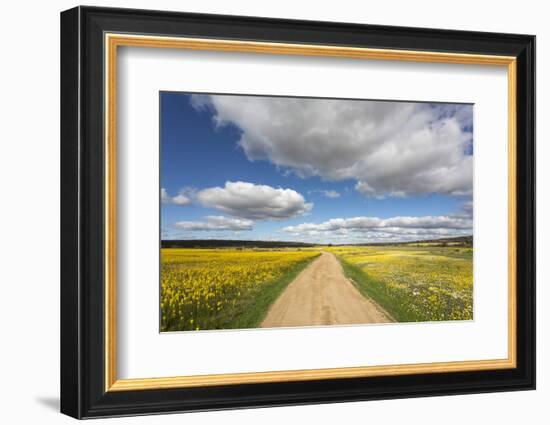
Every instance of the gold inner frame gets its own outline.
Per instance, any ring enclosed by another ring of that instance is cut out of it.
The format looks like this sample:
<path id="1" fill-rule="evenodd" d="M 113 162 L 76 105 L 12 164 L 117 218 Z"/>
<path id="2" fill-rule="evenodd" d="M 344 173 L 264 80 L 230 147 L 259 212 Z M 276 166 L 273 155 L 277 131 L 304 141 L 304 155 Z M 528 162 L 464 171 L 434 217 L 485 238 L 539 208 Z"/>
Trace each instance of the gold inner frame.
<path id="1" fill-rule="evenodd" d="M 121 391 L 261 383 L 416 374 L 490 370 L 515 368 L 517 363 L 516 352 L 516 241 L 516 89 L 516 58 L 512 56 L 503 56 L 346 47 L 319 45 L 294 44 L 190 38 L 166 37 L 107 33 L 105 37 L 105 188 L 105 377 L 105 391 Z M 507 68 L 508 76 L 508 357 L 504 359 L 354 367 L 205 375 L 166 377 L 160 378 L 118 379 L 116 369 L 117 356 L 116 293 L 116 207 L 116 182 L 117 50 L 119 46 L 239 52 L 290 55 L 317 56 L 400 61 L 502 66 Z"/>

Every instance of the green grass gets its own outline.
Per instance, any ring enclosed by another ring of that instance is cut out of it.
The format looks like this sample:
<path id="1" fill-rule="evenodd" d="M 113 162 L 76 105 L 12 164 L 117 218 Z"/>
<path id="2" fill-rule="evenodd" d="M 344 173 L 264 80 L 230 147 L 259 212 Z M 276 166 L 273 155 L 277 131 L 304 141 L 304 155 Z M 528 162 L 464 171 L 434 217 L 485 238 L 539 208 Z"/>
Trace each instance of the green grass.
<path id="1" fill-rule="evenodd" d="M 392 316 L 392 318 L 399 322 L 416 321 L 414 317 L 409 313 L 407 308 L 403 305 L 405 300 L 398 300 L 393 294 L 389 293 L 387 287 L 383 282 L 376 280 L 371 277 L 359 267 L 349 263 L 340 257 L 337 257 L 342 265 L 346 277 L 352 281 L 361 293 L 374 300 Z"/>
<path id="2" fill-rule="evenodd" d="M 374 300 L 382 307 L 398 322 L 408 322 L 454 320 L 473 320 L 473 301 L 472 248 L 438 247 L 391 247 L 379 246 L 372 247 L 338 248 L 333 251 L 339 260 L 347 277 L 354 282 L 360 292 Z"/>
<path id="3" fill-rule="evenodd" d="M 271 306 L 291 282 L 314 260 L 319 256 L 315 256 L 298 263 L 287 273 L 261 291 L 247 307 L 243 309 L 244 311 L 241 315 L 234 317 L 224 325 L 223 329 L 230 329 L 257 328 L 265 318 Z"/>
<path id="4" fill-rule="evenodd" d="M 310 260 L 318 256 L 320 252 L 302 252 L 298 250 L 275 249 L 271 250 L 243 249 L 216 249 L 166 248 L 162 249 L 161 287 L 161 332 L 196 330 L 229 329 L 258 326 L 272 303 L 301 270 L 308 265 Z"/>

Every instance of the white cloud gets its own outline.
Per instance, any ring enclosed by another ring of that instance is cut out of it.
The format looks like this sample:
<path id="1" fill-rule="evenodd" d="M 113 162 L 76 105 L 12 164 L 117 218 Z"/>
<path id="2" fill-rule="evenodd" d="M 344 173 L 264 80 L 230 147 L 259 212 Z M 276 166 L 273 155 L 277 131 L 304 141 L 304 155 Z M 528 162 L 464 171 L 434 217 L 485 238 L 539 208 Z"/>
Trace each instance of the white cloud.
<path id="1" fill-rule="evenodd" d="M 373 197 L 379 199 L 385 198 L 387 196 L 393 197 L 397 197 L 401 198 L 407 195 L 405 191 L 393 191 L 382 193 L 378 192 L 372 187 L 367 183 L 362 181 L 356 182 L 355 188 L 358 192 L 368 197 Z"/>
<path id="2" fill-rule="evenodd" d="M 450 215 L 451 217 L 455 217 L 461 219 L 465 219 L 471 221 L 473 220 L 473 201 L 471 198 L 470 200 L 463 202 L 461 206 L 459 211 Z"/>
<path id="3" fill-rule="evenodd" d="M 471 216 L 463 214 L 461 215 L 427 216 L 415 217 L 394 217 L 385 219 L 365 216 L 349 218 L 336 218 L 320 223 L 303 223 L 298 225 L 285 227 L 281 230 L 297 240 L 308 241 L 315 241 L 321 243 L 340 243 L 391 242 L 424 239 L 433 239 L 472 234 L 472 221 Z"/>
<path id="4" fill-rule="evenodd" d="M 265 185 L 258 185 L 246 182 L 235 182 L 227 181 L 224 187 L 214 187 L 201 190 L 196 193 L 196 198 L 203 206 L 216 209 L 235 217 L 256 220 L 279 220 L 302 215 L 311 210 L 313 204 L 307 203 L 301 194 L 291 189 L 275 188 Z"/>
<path id="5" fill-rule="evenodd" d="M 333 199 L 338 198 L 341 196 L 339 192 L 335 190 L 328 190 L 316 189 L 308 192 L 309 193 L 318 193 L 328 198 L 332 198 Z"/>
<path id="6" fill-rule="evenodd" d="M 180 221 L 173 224 L 173 227 L 185 231 L 234 231 L 253 230 L 254 222 L 250 220 L 234 218 L 230 218 L 222 216 L 207 216 L 203 221 Z"/>
<path id="7" fill-rule="evenodd" d="M 391 231 L 391 229 L 386 229 L 382 231 L 365 231 L 361 232 L 340 230 L 341 231 L 311 231 L 300 233 L 285 233 L 281 240 L 325 244 L 331 243 L 336 244 L 353 244 L 376 243 L 402 242 L 424 240 L 430 240 L 450 237 L 467 236 L 471 236 L 471 231 L 463 230 L 441 229 L 425 230 L 427 229 L 410 229 L 395 231 Z"/>
<path id="8" fill-rule="evenodd" d="M 359 192 L 367 196 L 376 195 L 376 190 L 369 185 L 368 183 L 359 181 L 355 186 L 355 189 Z"/>
<path id="9" fill-rule="evenodd" d="M 383 219 L 376 217 L 371 217 L 365 216 L 349 218 L 337 218 L 329 220 L 319 224 L 311 223 L 304 223 L 294 226 L 287 226 L 283 230 L 289 233 L 300 233 L 306 231 L 337 231 L 341 230 L 366 231 L 375 231 L 382 230 L 390 232 L 398 232 L 402 229 L 451 229 L 455 230 L 460 229 L 472 229 L 472 220 L 458 216 L 445 215 L 447 216 L 398 217 Z"/>
<path id="10" fill-rule="evenodd" d="M 247 96 L 211 96 L 193 95 L 192 102 L 194 108 L 212 110 L 214 122 L 219 126 L 233 124 L 242 131 L 239 144 L 250 161 L 266 160 L 280 167 L 288 169 L 303 177 L 318 176 L 328 180 L 353 179 L 360 183 L 359 190 L 368 196 L 403 196 L 427 193 L 437 193 L 455 195 L 469 195 L 472 190 L 472 156 L 467 155 L 472 136 L 472 105 L 430 104 L 399 102 L 332 100 Z"/>
<path id="11" fill-rule="evenodd" d="M 462 209 L 463 212 L 466 216 L 471 218 L 473 215 L 473 201 L 468 201 L 463 204 Z"/>
<path id="12" fill-rule="evenodd" d="M 334 190 L 328 190 L 323 192 L 324 196 L 330 198 L 339 198 L 341 194 Z"/>
<path id="13" fill-rule="evenodd" d="M 182 191 L 172 198 L 168 193 L 165 188 L 161 188 L 161 202 L 164 204 L 168 204 L 184 206 L 189 205 L 192 203 L 191 199 Z"/>

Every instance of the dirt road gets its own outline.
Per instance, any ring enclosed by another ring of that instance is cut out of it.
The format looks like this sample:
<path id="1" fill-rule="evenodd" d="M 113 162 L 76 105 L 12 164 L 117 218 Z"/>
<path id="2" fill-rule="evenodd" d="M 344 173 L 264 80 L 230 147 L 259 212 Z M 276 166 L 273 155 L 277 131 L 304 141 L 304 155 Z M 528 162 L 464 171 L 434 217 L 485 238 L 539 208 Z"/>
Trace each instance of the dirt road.
<path id="1" fill-rule="evenodd" d="M 260 327 L 280 327 L 349 324 L 382 323 L 395 321 L 377 303 L 361 294 L 351 282 L 345 277 L 341 265 L 333 254 L 323 251 L 320 256 L 312 263 L 288 286 L 271 307 Z"/>

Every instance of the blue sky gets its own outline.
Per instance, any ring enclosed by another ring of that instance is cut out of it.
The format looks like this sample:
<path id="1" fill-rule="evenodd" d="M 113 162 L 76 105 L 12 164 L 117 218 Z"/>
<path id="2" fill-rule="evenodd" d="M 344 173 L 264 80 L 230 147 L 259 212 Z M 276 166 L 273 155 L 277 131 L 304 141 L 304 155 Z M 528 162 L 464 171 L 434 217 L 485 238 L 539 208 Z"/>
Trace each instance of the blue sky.
<path id="1" fill-rule="evenodd" d="M 161 96 L 161 228 L 163 239 L 206 239 L 293 240 L 321 243 L 347 243 L 407 240 L 471 234 L 472 154 L 472 105 L 462 105 L 263 97 L 255 96 L 195 95 L 162 91 Z"/>

